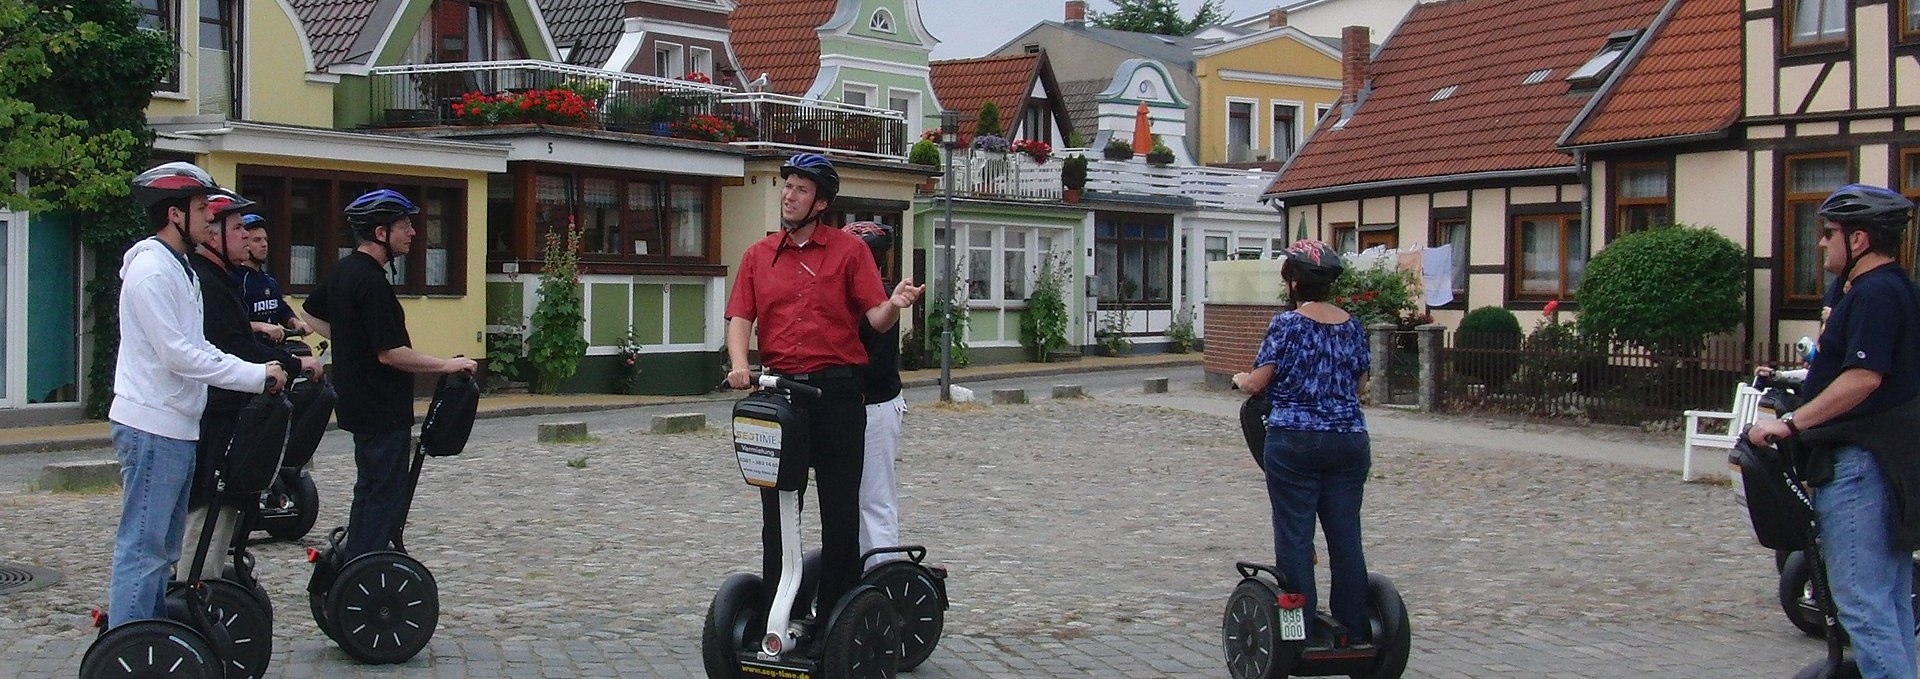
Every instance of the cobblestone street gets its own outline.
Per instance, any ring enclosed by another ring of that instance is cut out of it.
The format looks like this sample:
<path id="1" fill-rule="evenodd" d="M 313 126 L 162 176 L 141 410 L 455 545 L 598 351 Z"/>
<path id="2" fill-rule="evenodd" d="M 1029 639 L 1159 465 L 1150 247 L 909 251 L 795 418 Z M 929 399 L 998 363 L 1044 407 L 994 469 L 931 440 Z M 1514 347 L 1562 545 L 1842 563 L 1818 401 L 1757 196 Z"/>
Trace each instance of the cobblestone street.
<path id="1" fill-rule="evenodd" d="M 1218 644 L 1220 610 L 1235 581 L 1234 560 L 1270 561 L 1270 525 L 1263 486 L 1231 420 L 1219 415 L 1117 400 L 1102 398 L 946 409 L 916 402 L 908 419 L 900 474 L 904 535 L 951 569 L 947 635 L 918 677 L 1225 677 Z M 1771 555 L 1756 546 L 1726 486 L 1680 483 L 1673 471 L 1411 438 L 1376 436 L 1365 515 L 1370 567 L 1396 581 L 1412 613 L 1415 646 L 1408 677 L 1743 677 L 1785 675 L 1822 654 L 1822 646 L 1797 634 L 1774 605 Z M 646 417 L 636 413 L 626 431 L 597 427 L 592 444 L 483 443 L 457 458 L 429 459 L 407 535 L 412 554 L 432 568 L 442 595 L 441 625 L 427 652 L 400 668 L 362 668 L 325 642 L 306 612 L 304 550 L 345 518 L 352 458 L 322 455 L 316 470 L 325 507 L 318 527 L 304 544 L 266 543 L 253 548 L 277 610 L 274 677 L 700 676 L 699 629 L 712 590 L 728 572 L 758 568 L 758 501 L 738 476 L 722 429 L 683 435 L 643 434 Z M 70 677 L 91 635 L 86 612 L 103 603 L 117 494 L 57 495 L 0 487 L 0 558 L 63 572 L 66 581 L 47 589 L 0 598 L 0 676 Z M 1451 438 L 1472 440 L 1478 425 L 1468 420 L 1405 416 L 1398 428 L 1450 428 Z M 1570 448 L 1586 442 L 1579 429 L 1559 429 L 1553 440 Z"/>

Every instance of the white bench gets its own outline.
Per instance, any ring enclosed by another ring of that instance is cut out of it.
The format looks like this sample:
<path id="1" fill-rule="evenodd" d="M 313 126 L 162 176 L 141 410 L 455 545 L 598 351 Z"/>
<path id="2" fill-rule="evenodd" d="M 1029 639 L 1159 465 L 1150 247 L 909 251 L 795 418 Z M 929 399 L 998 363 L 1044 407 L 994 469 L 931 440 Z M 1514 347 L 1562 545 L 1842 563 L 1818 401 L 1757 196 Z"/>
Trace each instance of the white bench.
<path id="1" fill-rule="evenodd" d="M 1736 388 L 1731 412 L 1695 410 L 1686 410 L 1683 449 L 1683 481 L 1691 481 L 1693 477 L 1693 456 L 1696 448 L 1732 450 L 1742 431 L 1756 420 L 1761 392 L 1746 384 L 1741 384 Z M 1700 432 L 1700 423 L 1707 420 L 1726 421 L 1726 434 Z"/>

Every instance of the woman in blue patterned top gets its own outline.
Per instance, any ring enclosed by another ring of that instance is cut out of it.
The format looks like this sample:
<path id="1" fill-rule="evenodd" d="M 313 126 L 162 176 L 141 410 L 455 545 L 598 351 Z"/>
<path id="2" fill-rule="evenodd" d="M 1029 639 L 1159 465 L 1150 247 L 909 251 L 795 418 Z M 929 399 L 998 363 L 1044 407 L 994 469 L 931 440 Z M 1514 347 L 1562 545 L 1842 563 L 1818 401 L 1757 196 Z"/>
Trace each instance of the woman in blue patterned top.
<path id="1" fill-rule="evenodd" d="M 1350 314 L 1326 301 L 1343 268 L 1339 254 L 1324 242 L 1298 241 L 1287 249 L 1281 273 L 1294 308 L 1274 317 L 1250 372 L 1234 375 L 1234 386 L 1250 394 L 1265 394 L 1271 402 L 1263 463 L 1273 515 L 1277 570 L 1286 577 L 1287 589 L 1306 595 L 1309 642 L 1322 645 L 1371 644 L 1371 630 L 1366 599 L 1367 571 L 1361 543 L 1360 509 L 1370 465 L 1370 443 L 1358 400 L 1371 362 L 1364 329 Z M 1345 630 L 1319 629 L 1312 562 L 1315 515 L 1326 530 L 1331 572 L 1330 613 Z"/>

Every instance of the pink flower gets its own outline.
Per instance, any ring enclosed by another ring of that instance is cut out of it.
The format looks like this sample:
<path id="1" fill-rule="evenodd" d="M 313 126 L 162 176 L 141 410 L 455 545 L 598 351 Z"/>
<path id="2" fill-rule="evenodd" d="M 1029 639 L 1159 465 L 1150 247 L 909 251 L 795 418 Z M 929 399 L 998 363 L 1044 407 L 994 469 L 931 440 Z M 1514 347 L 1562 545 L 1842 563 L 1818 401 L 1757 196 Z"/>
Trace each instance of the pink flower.
<path id="1" fill-rule="evenodd" d="M 1557 313 L 1557 310 L 1559 306 L 1559 300 L 1554 300 L 1547 303 L 1543 308 L 1543 313 L 1550 315 Z"/>

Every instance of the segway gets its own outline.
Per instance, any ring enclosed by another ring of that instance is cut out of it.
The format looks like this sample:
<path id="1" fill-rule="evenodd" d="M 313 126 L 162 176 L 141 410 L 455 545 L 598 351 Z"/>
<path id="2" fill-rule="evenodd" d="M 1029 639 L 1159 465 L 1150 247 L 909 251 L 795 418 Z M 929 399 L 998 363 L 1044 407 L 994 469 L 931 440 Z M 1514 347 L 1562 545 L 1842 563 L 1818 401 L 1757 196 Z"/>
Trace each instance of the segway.
<path id="1" fill-rule="evenodd" d="M 319 498 L 316 485 L 307 467 L 319 445 L 332 415 L 337 396 L 331 383 L 322 376 L 304 374 L 291 381 L 288 391 L 293 408 L 289 435 L 284 456 L 270 488 L 260 495 L 258 517 L 252 529 L 264 531 L 273 538 L 285 541 L 299 540 L 310 532 L 319 515 Z M 317 351 L 298 339 L 287 339 L 281 347 L 297 358 L 325 354 L 327 342 L 319 341 Z"/>
<path id="2" fill-rule="evenodd" d="M 439 608 L 437 583 L 426 566 L 406 553 L 403 535 L 407 517 L 426 458 L 459 455 L 469 437 L 477 409 L 479 390 L 471 374 L 442 375 L 423 423 L 408 474 L 407 497 L 395 534 L 389 538 L 389 547 L 343 560 L 340 549 L 347 532 L 343 526 L 332 530 L 327 549 L 307 551 L 314 570 L 308 585 L 310 607 L 319 628 L 351 657 L 366 664 L 397 664 L 411 659 L 425 647 L 437 627 Z"/>
<path id="3" fill-rule="evenodd" d="M 949 606 L 945 584 L 948 572 L 944 566 L 925 564 L 926 550 L 922 545 L 877 547 L 864 553 L 860 563 L 866 563 L 874 556 L 888 554 L 905 554 L 906 558 L 886 561 L 864 571 L 861 584 L 878 588 L 892 604 L 900 622 L 901 656 L 898 672 L 910 672 L 924 662 L 934 650 L 944 629 L 944 612 Z M 807 551 L 803 561 L 801 586 L 796 601 L 812 601 L 821 564 L 821 553 L 817 550 Z"/>
<path id="4" fill-rule="evenodd" d="M 251 575 L 251 558 L 239 550 L 229 571 L 247 582 L 202 578 L 219 519 L 219 506 L 227 497 L 247 501 L 267 484 L 267 475 L 256 470 L 276 468 L 285 441 L 291 407 L 283 393 L 257 395 L 242 408 L 233 438 L 218 463 L 198 472 L 214 491 L 185 577 L 168 585 L 163 618 L 133 621 L 110 629 L 108 617 L 96 609 L 93 622 L 102 631 L 84 654 L 79 673 L 80 679 L 101 679 L 134 676 L 219 679 L 257 679 L 263 675 L 272 655 L 271 605 Z"/>
<path id="5" fill-rule="evenodd" d="M 1813 565 L 1805 552 L 1795 551 L 1789 553 L 1781 572 L 1778 587 L 1778 602 L 1791 623 L 1806 635 L 1818 638 L 1825 637 L 1822 607 L 1812 583 Z M 1920 559 L 1916 559 L 1913 580 L 1913 601 L 1916 617 L 1916 635 L 1920 637 Z M 1847 641 L 1842 630 L 1843 641 Z"/>
<path id="6" fill-rule="evenodd" d="M 725 579 L 711 602 L 702 632 L 702 660 L 709 679 L 775 678 L 780 679 L 890 679 L 896 675 L 901 661 L 901 629 L 894 606 L 880 588 L 864 582 L 842 596 L 821 621 L 818 613 L 808 620 L 806 603 L 799 600 L 804 572 L 800 532 L 800 492 L 806 484 L 810 450 L 804 409 L 793 402 L 795 392 L 817 399 L 819 389 L 769 374 L 756 377 L 760 390 L 738 401 L 733 410 L 734 451 L 743 478 L 750 487 L 778 490 L 778 520 L 782 533 L 782 568 L 771 597 L 761 576 L 736 572 Z"/>
<path id="7" fill-rule="evenodd" d="M 1273 567 L 1240 561 L 1235 567 L 1241 576 L 1227 603 L 1222 622 L 1222 645 L 1225 660 L 1234 679 L 1275 679 L 1291 676 L 1349 675 L 1358 679 L 1396 679 L 1404 673 L 1410 654 L 1410 622 L 1401 595 L 1388 578 L 1380 573 L 1368 573 L 1367 596 L 1372 644 L 1353 645 L 1346 642 L 1350 633 L 1325 611 L 1306 612 L 1307 597 Z M 1241 430 L 1256 463 L 1264 470 L 1265 419 L 1271 403 L 1264 395 L 1252 395 L 1244 402 L 1239 415 Z M 1318 627 L 1331 630 L 1331 645 L 1312 645 L 1307 640 L 1306 615 L 1315 615 Z"/>
<path id="8" fill-rule="evenodd" d="M 1773 448 L 1750 445 L 1747 430 L 1741 430 L 1728 460 L 1741 468 L 1741 481 L 1746 493 L 1749 517 L 1757 540 L 1765 547 L 1778 551 L 1799 552 L 1808 565 L 1811 590 L 1810 602 L 1818 611 L 1828 656 L 1803 668 L 1795 675 L 1796 679 L 1847 679 L 1860 677 L 1856 663 L 1844 653 L 1847 641 L 1838 621 L 1818 541 L 1818 519 L 1801 470 L 1807 459 L 1797 437 L 1773 441 Z M 1790 391 L 1796 384 L 1758 376 L 1754 384 L 1765 391 L 1779 413 L 1790 412 L 1802 404 L 1801 399 Z"/>

